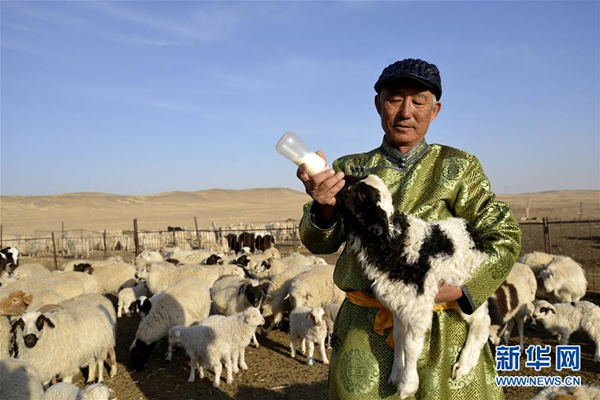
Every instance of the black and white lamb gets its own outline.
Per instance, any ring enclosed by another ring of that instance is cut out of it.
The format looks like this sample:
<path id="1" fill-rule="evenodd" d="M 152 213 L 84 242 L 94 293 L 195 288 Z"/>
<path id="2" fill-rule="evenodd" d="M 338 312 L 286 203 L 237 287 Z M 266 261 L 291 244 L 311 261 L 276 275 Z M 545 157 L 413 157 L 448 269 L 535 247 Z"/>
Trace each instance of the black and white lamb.
<path id="1" fill-rule="evenodd" d="M 415 393 L 419 385 L 417 362 L 423 348 L 425 333 L 431 323 L 435 297 L 438 292 L 438 283 L 443 280 L 447 285 L 458 286 L 464 283 L 487 258 L 482 241 L 475 230 L 464 219 L 454 218 L 433 222 L 427 222 L 407 214 L 395 211 L 391 194 L 380 178 L 372 174 L 362 178 L 346 176 L 346 184 L 337 197 L 353 251 L 357 253 L 363 271 L 373 282 L 373 293 L 384 306 L 393 312 L 394 361 L 389 382 L 398 385 L 398 395 L 403 399 Z M 469 327 L 468 336 L 457 363 L 452 367 L 452 378 L 457 379 L 466 376 L 476 364 L 481 351 L 488 337 L 490 321 L 486 306 L 484 305 L 470 315 L 462 315 Z"/>

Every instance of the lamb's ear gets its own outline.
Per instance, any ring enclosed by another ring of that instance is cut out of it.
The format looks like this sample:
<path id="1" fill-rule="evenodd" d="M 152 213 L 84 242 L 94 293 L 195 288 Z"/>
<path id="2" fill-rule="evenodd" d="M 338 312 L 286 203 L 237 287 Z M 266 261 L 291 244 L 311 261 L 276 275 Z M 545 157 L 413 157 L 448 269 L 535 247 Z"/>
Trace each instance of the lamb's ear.
<path id="1" fill-rule="evenodd" d="M 306 320 L 310 320 L 308 319 L 312 318 L 314 322 L 314 314 L 313 316 L 312 312 L 308 312 L 310 313 L 307 313 L 306 318 Z"/>
<path id="2" fill-rule="evenodd" d="M 240 295 L 244 294 L 248 286 L 248 284 L 244 284 L 241 286 L 240 287 L 238 291 L 238 295 Z"/>
<path id="3" fill-rule="evenodd" d="M 548 308 L 548 310 L 556 315 L 556 308 L 552 305 L 551 304 Z"/>

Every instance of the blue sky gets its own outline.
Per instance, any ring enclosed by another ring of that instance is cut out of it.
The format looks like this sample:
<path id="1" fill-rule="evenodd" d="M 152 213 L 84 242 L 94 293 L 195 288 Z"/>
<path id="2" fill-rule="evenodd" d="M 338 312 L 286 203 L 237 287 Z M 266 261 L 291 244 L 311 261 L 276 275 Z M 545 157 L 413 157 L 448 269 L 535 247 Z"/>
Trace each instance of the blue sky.
<path id="1" fill-rule="evenodd" d="M 371 150 L 379 145 L 383 135 L 373 102 L 373 85 L 384 66 L 407 57 L 426 59 L 440 67 L 443 86 L 442 111 L 427 133 L 427 141 L 460 148 L 478 156 L 497 194 L 569 189 L 600 189 L 600 15 L 599 2 L 449 2 L 96 2 L 1 2 L 1 195 L 37 195 L 76 192 L 104 192 L 122 194 L 151 194 L 173 190 L 190 191 L 215 188 L 285 187 L 304 190 L 295 177 L 295 166 L 276 153 L 273 145 L 286 130 L 296 131 L 312 149 L 322 149 L 331 160 L 346 154 Z"/>

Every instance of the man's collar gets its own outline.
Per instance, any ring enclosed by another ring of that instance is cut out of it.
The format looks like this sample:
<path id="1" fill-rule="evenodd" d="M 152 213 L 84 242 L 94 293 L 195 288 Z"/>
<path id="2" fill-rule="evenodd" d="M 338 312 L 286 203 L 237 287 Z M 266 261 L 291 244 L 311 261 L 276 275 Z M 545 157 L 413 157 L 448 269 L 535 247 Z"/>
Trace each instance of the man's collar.
<path id="1" fill-rule="evenodd" d="M 406 154 L 402 154 L 399 150 L 393 147 L 389 142 L 385 136 L 384 136 L 381 147 L 388 158 L 389 159 L 403 169 L 407 167 L 417 161 L 425 154 L 429 147 L 424 138 L 416 146 L 409 150 Z"/>

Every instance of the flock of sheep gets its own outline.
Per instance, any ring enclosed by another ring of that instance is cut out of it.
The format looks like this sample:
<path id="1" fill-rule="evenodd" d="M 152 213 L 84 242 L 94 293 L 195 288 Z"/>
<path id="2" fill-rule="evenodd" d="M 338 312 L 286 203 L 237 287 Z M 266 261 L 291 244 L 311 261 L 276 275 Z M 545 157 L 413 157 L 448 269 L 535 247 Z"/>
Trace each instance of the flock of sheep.
<path id="1" fill-rule="evenodd" d="M 160 252 L 144 251 L 129 265 L 116 256 L 103 261 L 77 260 L 64 263 L 61 270 L 52 272 L 40 264 L 7 265 L 0 273 L 0 399 L 108 399 L 115 396 L 104 383 L 104 362 L 108 363 L 110 377 L 117 375 L 115 346 L 117 321 L 138 312 L 141 320 L 130 348 L 129 366 L 142 371 L 158 342 L 165 339 L 169 345 L 168 361 L 174 347 L 181 347 L 190 360 L 189 383 L 209 369 L 213 374 L 213 386 L 219 386 L 224 366 L 226 383 L 231 383 L 236 372 L 247 369 L 244 350 L 252 342 L 259 347 L 256 331 L 266 335 L 287 317 L 289 321 L 291 357 L 296 357 L 297 340 L 309 366 L 315 363 L 315 345 L 319 346 L 318 361 L 328 364 L 326 350 L 337 312 L 346 295 L 333 284 L 333 267 L 319 257 L 296 254 L 282 258 L 275 247 L 253 254 L 247 247 L 237 254 L 226 251 L 164 249 Z M 600 362 L 600 307 L 580 299 L 586 294 L 587 284 L 583 270 L 572 258 L 535 252 L 521 257 L 506 280 L 488 301 L 491 324 L 489 338 L 494 345 L 508 340 L 514 325 L 518 328 L 522 347 L 525 321 L 532 318 L 557 336 L 560 344 L 567 344 L 571 333 L 583 329 L 597 345 L 593 361 Z M 87 387 L 82 390 L 71 384 L 72 377 L 88 366 Z M 118 300 L 116 307 L 105 295 L 115 295 Z M 552 399 L 556 392 L 549 393 L 547 399 Z"/>

